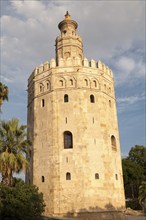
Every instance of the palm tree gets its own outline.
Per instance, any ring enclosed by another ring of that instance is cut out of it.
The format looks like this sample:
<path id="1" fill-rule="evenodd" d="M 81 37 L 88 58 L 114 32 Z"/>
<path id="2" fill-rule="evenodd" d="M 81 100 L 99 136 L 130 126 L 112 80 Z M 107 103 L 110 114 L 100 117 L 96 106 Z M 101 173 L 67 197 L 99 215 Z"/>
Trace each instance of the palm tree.
<path id="1" fill-rule="evenodd" d="M 26 127 L 25 125 L 19 125 L 19 120 L 14 118 L 8 121 L 0 121 L 0 171 L 2 175 L 2 183 L 6 185 L 11 186 L 12 184 L 13 175 L 16 171 L 18 173 L 22 170 L 26 170 L 29 166 L 29 164 L 26 158 L 30 150 L 30 142 L 27 138 Z"/>
<path id="2" fill-rule="evenodd" d="M 0 110 L 1 112 L 1 107 L 4 100 L 8 100 L 8 96 L 9 90 L 8 92 L 8 87 L 6 86 L 0 82 Z"/>
<path id="3" fill-rule="evenodd" d="M 139 198 L 138 196 L 139 201 L 142 206 L 144 210 L 144 213 L 146 213 L 146 181 L 143 181 L 139 188 Z"/>

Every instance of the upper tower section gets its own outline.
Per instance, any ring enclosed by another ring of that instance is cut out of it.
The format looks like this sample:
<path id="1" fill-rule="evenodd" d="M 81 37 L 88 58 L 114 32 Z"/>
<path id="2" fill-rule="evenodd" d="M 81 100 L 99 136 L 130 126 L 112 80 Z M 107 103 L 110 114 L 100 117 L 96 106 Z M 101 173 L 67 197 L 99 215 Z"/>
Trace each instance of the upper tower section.
<path id="1" fill-rule="evenodd" d="M 65 15 L 65 19 L 58 24 L 58 28 L 60 29 L 61 35 L 62 36 L 57 37 L 56 40 L 56 63 L 58 64 L 60 58 L 67 59 L 70 57 L 72 59 L 76 59 L 74 58 L 79 57 L 82 61 L 83 57 L 83 50 L 82 41 L 81 37 L 77 34 L 76 35 L 76 30 L 78 26 L 77 22 L 71 19 L 71 17 L 67 11 Z"/>

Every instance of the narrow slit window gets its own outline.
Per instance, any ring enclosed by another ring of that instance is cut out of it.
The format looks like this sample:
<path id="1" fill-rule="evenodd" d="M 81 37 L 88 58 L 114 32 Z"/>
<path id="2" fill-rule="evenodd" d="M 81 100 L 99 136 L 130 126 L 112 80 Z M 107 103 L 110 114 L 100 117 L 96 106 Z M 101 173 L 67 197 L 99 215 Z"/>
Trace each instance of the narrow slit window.
<path id="1" fill-rule="evenodd" d="M 99 173 L 95 173 L 95 179 L 99 179 Z"/>
<path id="2" fill-rule="evenodd" d="M 45 178 L 46 177 L 42 176 L 42 182 L 45 182 Z"/>
<path id="3" fill-rule="evenodd" d="M 68 164 L 68 157 L 66 157 L 66 161 Z"/>
<path id="4" fill-rule="evenodd" d="M 64 97 L 64 102 L 69 102 L 69 98 L 67 94 L 65 94 Z"/>
<path id="5" fill-rule="evenodd" d="M 115 174 L 115 179 L 118 180 L 118 174 Z"/>
<path id="6" fill-rule="evenodd" d="M 67 125 L 67 116 L 65 120 L 65 121 Z"/>
<path id="7" fill-rule="evenodd" d="M 94 95 L 90 95 L 90 101 L 91 103 L 95 103 L 95 100 Z"/>
<path id="8" fill-rule="evenodd" d="M 109 100 L 109 107 L 111 107 L 111 100 Z"/>
<path id="9" fill-rule="evenodd" d="M 46 100 L 42 99 L 41 104 L 42 107 L 46 106 L 45 105 L 45 101 Z"/>
<path id="10" fill-rule="evenodd" d="M 71 180 L 71 173 L 67 172 L 66 175 L 66 180 Z"/>
<path id="11" fill-rule="evenodd" d="M 112 135 L 111 138 L 111 143 L 112 147 L 116 148 L 116 139 L 114 135 Z"/>

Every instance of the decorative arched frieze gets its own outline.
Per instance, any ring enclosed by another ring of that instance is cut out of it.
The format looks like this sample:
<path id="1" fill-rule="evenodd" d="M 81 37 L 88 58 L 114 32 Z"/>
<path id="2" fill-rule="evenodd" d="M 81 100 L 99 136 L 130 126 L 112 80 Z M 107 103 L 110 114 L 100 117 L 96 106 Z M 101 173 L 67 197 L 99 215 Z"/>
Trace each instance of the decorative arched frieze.
<path id="1" fill-rule="evenodd" d="M 47 80 L 45 83 L 45 87 L 47 91 L 50 91 L 51 89 L 51 84 L 50 80 Z"/>
<path id="2" fill-rule="evenodd" d="M 91 81 L 91 88 L 94 89 L 98 89 L 99 90 L 100 89 L 100 85 L 98 80 L 95 78 L 94 77 Z"/>
<path id="3" fill-rule="evenodd" d="M 59 88 L 65 88 L 66 86 L 66 82 L 65 78 L 61 77 L 57 77 L 56 82 L 56 87 Z"/>
<path id="4" fill-rule="evenodd" d="M 39 93 L 43 93 L 44 91 L 44 85 L 41 81 L 41 83 L 39 83 L 38 88 Z"/>
<path id="5" fill-rule="evenodd" d="M 75 87 L 76 83 L 76 81 L 74 77 L 68 77 L 67 80 L 67 87 Z"/>
<path id="6" fill-rule="evenodd" d="M 91 85 L 90 79 L 88 77 L 84 77 L 82 81 L 82 86 L 86 88 L 90 88 L 90 83 Z"/>

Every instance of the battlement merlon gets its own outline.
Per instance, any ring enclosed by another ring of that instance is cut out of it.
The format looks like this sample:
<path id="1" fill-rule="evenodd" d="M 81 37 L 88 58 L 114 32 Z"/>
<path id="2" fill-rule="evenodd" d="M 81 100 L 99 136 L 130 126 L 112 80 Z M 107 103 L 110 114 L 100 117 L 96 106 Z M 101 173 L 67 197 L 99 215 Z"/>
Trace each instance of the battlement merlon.
<path id="1" fill-rule="evenodd" d="M 100 60 L 96 62 L 96 61 L 92 59 L 89 62 L 88 59 L 85 57 L 82 61 L 79 57 L 75 57 L 75 59 L 73 59 L 70 57 L 69 57 L 66 59 L 60 58 L 57 66 L 56 61 L 54 58 L 49 61 L 51 62 L 46 61 L 45 63 L 40 65 L 40 66 L 35 68 L 30 76 L 28 80 L 28 84 L 36 75 L 41 74 L 47 71 L 52 68 L 65 67 L 65 68 L 73 66 L 74 67 L 84 67 L 96 69 L 100 69 L 99 70 L 101 74 L 106 76 L 106 75 L 112 78 L 113 78 L 113 73 L 111 69 L 103 63 Z"/>

